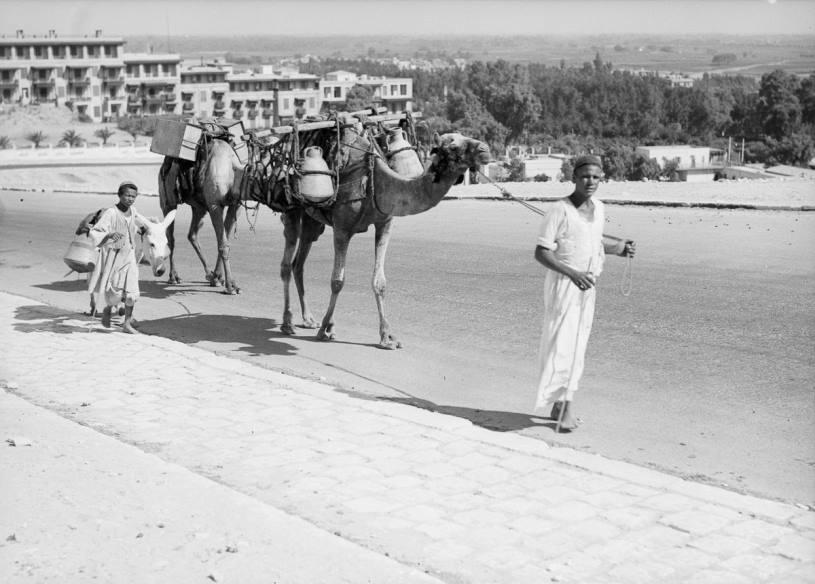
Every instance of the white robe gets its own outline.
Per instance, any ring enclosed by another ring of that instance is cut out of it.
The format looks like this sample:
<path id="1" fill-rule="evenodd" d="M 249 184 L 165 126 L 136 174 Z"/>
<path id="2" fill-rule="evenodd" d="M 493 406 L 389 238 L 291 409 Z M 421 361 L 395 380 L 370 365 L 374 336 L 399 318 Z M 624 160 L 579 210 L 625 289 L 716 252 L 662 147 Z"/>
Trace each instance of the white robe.
<path id="1" fill-rule="evenodd" d="M 89 231 L 89 236 L 100 251 L 99 259 L 88 282 L 88 289 L 92 296 L 96 307 L 107 306 L 115 306 L 123 302 L 132 306 L 140 294 L 138 279 L 138 266 L 135 248 L 138 236 L 137 232 L 138 228 L 136 220 L 138 213 L 133 206 L 127 216 L 115 206 L 105 210 L 97 222 Z M 100 246 L 101 242 L 107 234 L 119 232 L 125 236 L 117 242 L 109 241 Z"/>
<path id="2" fill-rule="evenodd" d="M 568 277 L 548 268 L 544 268 L 543 297 L 543 321 L 539 352 L 539 380 L 535 409 L 548 409 L 554 402 L 563 399 L 571 401 L 583 372 L 585 355 L 594 315 L 596 288 L 581 291 Z M 568 197 L 556 202 L 544 217 L 540 227 L 537 244 L 553 251 L 559 260 L 580 271 L 590 271 L 597 277 L 602 272 L 605 255 L 602 238 L 605 218 L 603 202 L 592 197 L 577 209 Z"/>

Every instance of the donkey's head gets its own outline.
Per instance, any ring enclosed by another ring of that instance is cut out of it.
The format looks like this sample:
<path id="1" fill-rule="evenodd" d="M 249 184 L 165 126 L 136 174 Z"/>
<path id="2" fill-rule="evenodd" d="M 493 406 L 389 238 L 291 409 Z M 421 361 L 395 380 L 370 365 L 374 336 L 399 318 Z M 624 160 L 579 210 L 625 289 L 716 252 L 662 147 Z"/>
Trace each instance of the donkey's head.
<path id="1" fill-rule="evenodd" d="M 170 210 L 161 222 L 145 218 L 141 223 L 141 250 L 142 260 L 150 265 L 154 276 L 160 277 L 165 273 L 170 253 L 166 232 L 167 227 L 174 221 L 176 210 Z"/>

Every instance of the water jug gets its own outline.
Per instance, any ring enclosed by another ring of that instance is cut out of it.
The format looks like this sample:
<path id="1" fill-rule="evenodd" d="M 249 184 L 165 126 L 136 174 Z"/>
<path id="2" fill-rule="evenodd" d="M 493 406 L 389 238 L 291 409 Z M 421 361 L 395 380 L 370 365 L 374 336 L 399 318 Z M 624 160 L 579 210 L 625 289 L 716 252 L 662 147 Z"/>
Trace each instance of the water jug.
<path id="1" fill-rule="evenodd" d="M 389 130 L 388 141 L 388 166 L 399 174 L 408 178 L 414 178 L 423 174 L 424 169 L 416 151 L 411 146 L 407 140 L 402 129 L 397 127 Z"/>
<path id="2" fill-rule="evenodd" d="M 305 149 L 303 158 L 300 163 L 299 191 L 302 197 L 311 202 L 323 202 L 332 197 L 334 193 L 334 189 L 332 181 L 332 174 L 322 155 L 322 149 L 316 146 L 312 146 Z"/>
<path id="3" fill-rule="evenodd" d="M 67 251 L 63 259 L 67 266 L 74 271 L 81 273 L 92 272 L 97 261 L 98 251 L 93 242 L 87 234 L 81 234 L 76 236 L 69 246 Z"/>

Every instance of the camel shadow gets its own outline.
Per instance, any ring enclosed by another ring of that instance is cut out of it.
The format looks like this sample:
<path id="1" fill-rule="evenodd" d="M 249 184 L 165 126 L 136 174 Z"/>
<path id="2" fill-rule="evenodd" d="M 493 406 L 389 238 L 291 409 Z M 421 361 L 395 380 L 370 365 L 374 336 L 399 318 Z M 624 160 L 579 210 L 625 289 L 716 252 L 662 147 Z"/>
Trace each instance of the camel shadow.
<path id="1" fill-rule="evenodd" d="M 156 280 L 140 280 L 139 285 L 141 295 L 148 298 L 159 299 L 165 299 L 171 296 L 188 294 L 199 291 L 197 290 L 180 289 L 167 283 Z M 87 291 L 87 278 L 77 279 L 55 281 L 44 284 L 35 284 L 33 287 L 51 291 L 62 292 L 72 292 Z"/>
<path id="2" fill-rule="evenodd" d="M 514 412 L 486 410 L 455 406 L 440 405 L 425 399 L 413 397 L 399 397 L 377 396 L 372 399 L 408 405 L 429 411 L 466 419 L 475 425 L 492 431 L 503 432 L 512 432 L 532 428 L 550 427 L 554 432 L 556 422 L 542 417 Z"/>
<path id="3" fill-rule="evenodd" d="M 64 334 L 93 332 L 95 320 L 85 315 L 45 305 L 18 306 L 15 311 L 15 320 L 14 327 L 16 331 L 25 333 L 46 332 L 53 332 Z"/>
<path id="4" fill-rule="evenodd" d="M 273 355 L 286 356 L 295 355 L 298 349 L 289 343 L 278 340 L 287 336 L 271 329 L 279 327 L 275 319 L 224 314 L 213 314 L 193 313 L 193 314 L 139 321 L 140 330 L 145 333 L 163 337 L 188 344 L 203 342 L 230 344 L 230 349 L 244 353 L 250 356 Z"/>

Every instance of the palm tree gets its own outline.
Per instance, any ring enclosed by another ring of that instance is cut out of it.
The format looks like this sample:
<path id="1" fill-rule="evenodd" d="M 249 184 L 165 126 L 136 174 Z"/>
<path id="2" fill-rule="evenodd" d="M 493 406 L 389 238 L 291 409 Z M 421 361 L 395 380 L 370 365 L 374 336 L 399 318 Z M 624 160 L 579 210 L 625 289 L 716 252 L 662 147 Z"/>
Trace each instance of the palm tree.
<path id="1" fill-rule="evenodd" d="M 65 144 L 71 147 L 81 146 L 85 139 L 74 130 L 66 130 L 63 134 L 60 143 Z"/>
<path id="2" fill-rule="evenodd" d="M 94 135 L 102 140 L 104 146 L 106 145 L 108 140 L 115 132 L 115 131 L 105 126 L 95 131 Z"/>
<path id="3" fill-rule="evenodd" d="M 33 142 L 35 148 L 39 148 L 41 143 L 45 140 L 47 136 L 40 130 L 29 133 L 26 137 L 26 139 Z"/>

